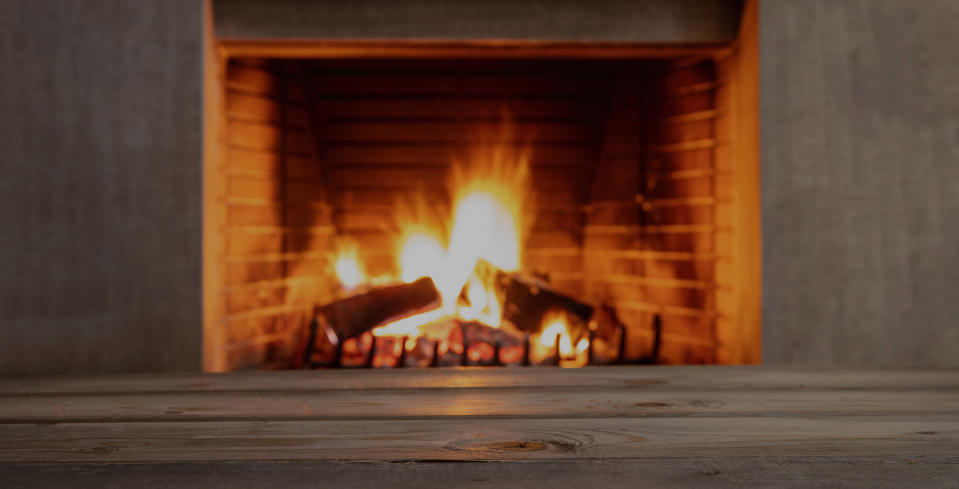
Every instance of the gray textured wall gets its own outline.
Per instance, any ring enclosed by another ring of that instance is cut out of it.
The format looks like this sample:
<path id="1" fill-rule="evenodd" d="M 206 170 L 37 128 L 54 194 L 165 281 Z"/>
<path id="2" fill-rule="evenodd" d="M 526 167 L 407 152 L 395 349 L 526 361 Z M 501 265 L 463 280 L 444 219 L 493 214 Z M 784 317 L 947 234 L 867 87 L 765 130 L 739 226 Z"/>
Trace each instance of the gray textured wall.
<path id="1" fill-rule="evenodd" d="M 231 39 L 432 39 L 436 40 L 495 39 L 686 43 L 724 42 L 735 39 L 739 23 L 739 0 L 425 0 L 407 1 L 385 0 L 214 0 L 217 37 Z"/>
<path id="2" fill-rule="evenodd" d="M 201 358 L 201 221 L 202 1 L 48 0 L 32 2 L 5 0 L 0 1 L 0 204 L 3 228 L 0 234 L 0 374 L 198 370 Z"/>
<path id="3" fill-rule="evenodd" d="M 763 201 L 763 361 L 826 364 L 888 364 L 959 365 L 959 2 L 952 0 L 765 0 L 760 4 L 762 189 Z"/>

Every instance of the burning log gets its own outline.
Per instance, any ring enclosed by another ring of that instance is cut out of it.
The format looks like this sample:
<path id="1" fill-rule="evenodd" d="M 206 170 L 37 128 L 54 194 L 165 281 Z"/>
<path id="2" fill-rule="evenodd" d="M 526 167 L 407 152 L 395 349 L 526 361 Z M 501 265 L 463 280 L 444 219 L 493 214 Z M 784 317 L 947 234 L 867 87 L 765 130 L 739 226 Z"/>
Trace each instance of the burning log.
<path id="1" fill-rule="evenodd" d="M 510 361 L 503 358 L 501 352 L 506 351 L 513 352 L 516 358 L 513 362 L 521 360 L 521 354 L 527 340 L 526 336 L 521 332 L 517 331 L 506 325 L 497 328 L 473 321 L 466 321 L 459 324 L 458 332 L 462 346 L 460 365 L 492 365 L 501 366 Z"/>
<path id="2" fill-rule="evenodd" d="M 475 343 L 486 343 L 491 345 L 498 344 L 505 346 L 521 346 L 524 340 L 524 336 L 521 332 L 512 331 L 508 328 L 496 328 L 477 322 L 471 321 L 459 322 L 460 333 L 462 336 L 462 343 L 465 345 Z"/>
<path id="3" fill-rule="evenodd" d="M 425 277 L 410 283 L 393 285 L 375 288 L 364 293 L 341 299 L 316 309 L 316 316 L 324 321 L 333 330 L 340 341 L 358 336 L 386 322 L 424 310 L 438 305 L 441 296 L 430 278 Z"/>
<path id="4" fill-rule="evenodd" d="M 494 281 L 496 292 L 503 304 L 502 317 L 520 331 L 527 334 L 535 334 L 541 330 L 544 320 L 549 314 L 562 313 L 569 319 L 571 328 L 581 330 L 585 335 L 585 329 L 593 314 L 593 307 L 553 288 L 551 284 L 537 277 L 518 273 L 506 272 L 481 259 L 473 274 L 487 284 Z M 461 301 L 469 301 L 465 293 L 459 297 Z"/>
<path id="5" fill-rule="evenodd" d="M 593 307 L 558 291 L 546 282 L 536 278 L 517 274 L 507 274 L 504 281 L 505 295 L 503 318 L 513 324 L 517 329 L 529 333 L 538 332 L 542 327 L 544 318 L 550 313 L 563 312 L 570 321 L 570 327 L 578 329 L 585 328 L 593 314 Z"/>

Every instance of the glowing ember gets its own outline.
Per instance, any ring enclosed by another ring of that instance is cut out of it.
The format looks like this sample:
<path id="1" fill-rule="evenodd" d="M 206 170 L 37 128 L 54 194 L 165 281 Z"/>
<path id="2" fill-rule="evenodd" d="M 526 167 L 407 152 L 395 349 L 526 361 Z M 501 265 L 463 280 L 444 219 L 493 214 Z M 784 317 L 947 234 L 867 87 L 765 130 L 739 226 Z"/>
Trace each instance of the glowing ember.
<path id="1" fill-rule="evenodd" d="M 576 343 L 574 348 L 572 332 L 566 314 L 560 311 L 548 314 L 544 319 L 542 329 L 536 341 L 537 356 L 541 358 L 556 354 L 558 340 L 558 353 L 560 357 L 560 365 L 567 366 L 579 366 L 585 364 L 585 353 L 589 348 L 589 340 L 581 337 Z"/>
<path id="2" fill-rule="evenodd" d="M 544 319 L 543 327 L 538 340 L 538 344 L 544 348 L 551 349 L 555 348 L 557 339 L 559 340 L 559 352 L 561 356 L 568 357 L 574 354 L 574 350 L 566 316 L 560 312 L 548 314 Z M 588 340 L 586 340 L 586 346 L 581 349 L 584 350 L 588 347 Z M 579 350 L 579 344 L 581 341 L 576 345 Z"/>
<path id="3" fill-rule="evenodd" d="M 396 320 L 371 331 L 376 336 L 418 336 L 424 333 L 420 330 L 420 326 L 444 319 L 449 315 L 442 308 L 438 308 Z"/>
<path id="4" fill-rule="evenodd" d="M 544 326 L 540 334 L 538 342 L 539 345 L 546 348 L 553 348 L 555 347 L 558 336 L 564 335 L 568 337 L 567 327 L 565 317 L 561 315 L 549 315 L 544 321 Z"/>

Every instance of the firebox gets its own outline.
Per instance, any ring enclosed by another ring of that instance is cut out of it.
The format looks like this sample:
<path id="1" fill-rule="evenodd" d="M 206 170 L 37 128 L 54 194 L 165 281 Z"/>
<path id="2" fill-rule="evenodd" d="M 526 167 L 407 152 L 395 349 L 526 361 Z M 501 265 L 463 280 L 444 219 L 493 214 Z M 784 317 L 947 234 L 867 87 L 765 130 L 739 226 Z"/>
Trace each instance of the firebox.
<path id="1" fill-rule="evenodd" d="M 743 67 L 742 46 L 615 49 L 594 46 L 532 51 L 518 56 L 515 47 L 486 48 L 474 56 L 465 45 L 385 57 L 375 49 L 362 56 L 323 56 L 327 45 L 286 57 L 280 47 L 272 56 L 228 52 L 220 69 L 217 165 L 211 175 L 217 222 L 205 230 L 216 249 L 215 312 L 215 355 L 222 370 L 330 365 L 376 366 L 611 363 L 637 361 L 665 363 L 738 363 L 758 360 L 759 283 L 758 181 L 753 68 Z"/>

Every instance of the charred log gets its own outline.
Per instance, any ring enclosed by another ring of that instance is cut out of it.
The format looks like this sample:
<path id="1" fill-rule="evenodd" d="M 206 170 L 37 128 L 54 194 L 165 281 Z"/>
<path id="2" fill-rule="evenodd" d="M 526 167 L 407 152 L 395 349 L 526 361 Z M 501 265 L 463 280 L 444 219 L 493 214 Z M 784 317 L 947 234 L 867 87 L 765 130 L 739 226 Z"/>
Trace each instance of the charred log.
<path id="1" fill-rule="evenodd" d="M 502 351 L 515 348 L 517 353 L 526 339 L 524 334 L 506 325 L 499 327 L 493 327 L 474 321 L 466 321 L 459 324 L 458 332 L 461 336 L 463 348 L 460 362 L 462 366 L 472 365 L 493 366 L 503 366 L 505 363 L 502 357 Z M 477 348 L 479 352 L 479 359 L 472 359 L 470 353 L 472 348 Z M 485 348 L 488 355 L 482 353 Z"/>
<path id="2" fill-rule="evenodd" d="M 503 318 L 511 323 L 519 330 L 530 333 L 538 332 L 542 327 L 543 321 L 547 314 L 559 312 L 564 312 L 569 320 L 570 326 L 576 329 L 585 328 L 593 314 L 593 307 L 570 296 L 558 291 L 549 284 L 536 278 L 517 274 L 509 274 L 505 284 L 505 297 L 503 313 Z"/>
<path id="3" fill-rule="evenodd" d="M 333 330 L 340 341 L 355 337 L 389 321 L 422 311 L 438 304 L 440 296 L 432 280 L 428 276 L 410 283 L 386 286 L 373 289 L 366 292 L 339 300 L 316 309 L 316 316 Z"/>
<path id="4" fill-rule="evenodd" d="M 541 330 L 545 317 L 552 313 L 565 313 L 572 329 L 581 331 L 585 335 L 585 329 L 593 314 L 592 306 L 559 291 L 546 281 L 538 277 L 519 273 L 506 272 L 485 261 L 480 261 L 473 274 L 485 284 L 492 283 L 503 304 L 502 318 L 510 323 L 518 330 L 526 334 L 535 334 Z M 465 295 L 461 295 L 461 300 L 466 300 Z"/>
<path id="5" fill-rule="evenodd" d="M 520 332 L 514 331 L 507 327 L 493 327 L 474 321 L 466 321 L 459 324 L 463 344 L 472 343 L 484 343 L 492 345 L 499 344 L 504 347 L 520 346 L 524 339 L 524 335 Z"/>

